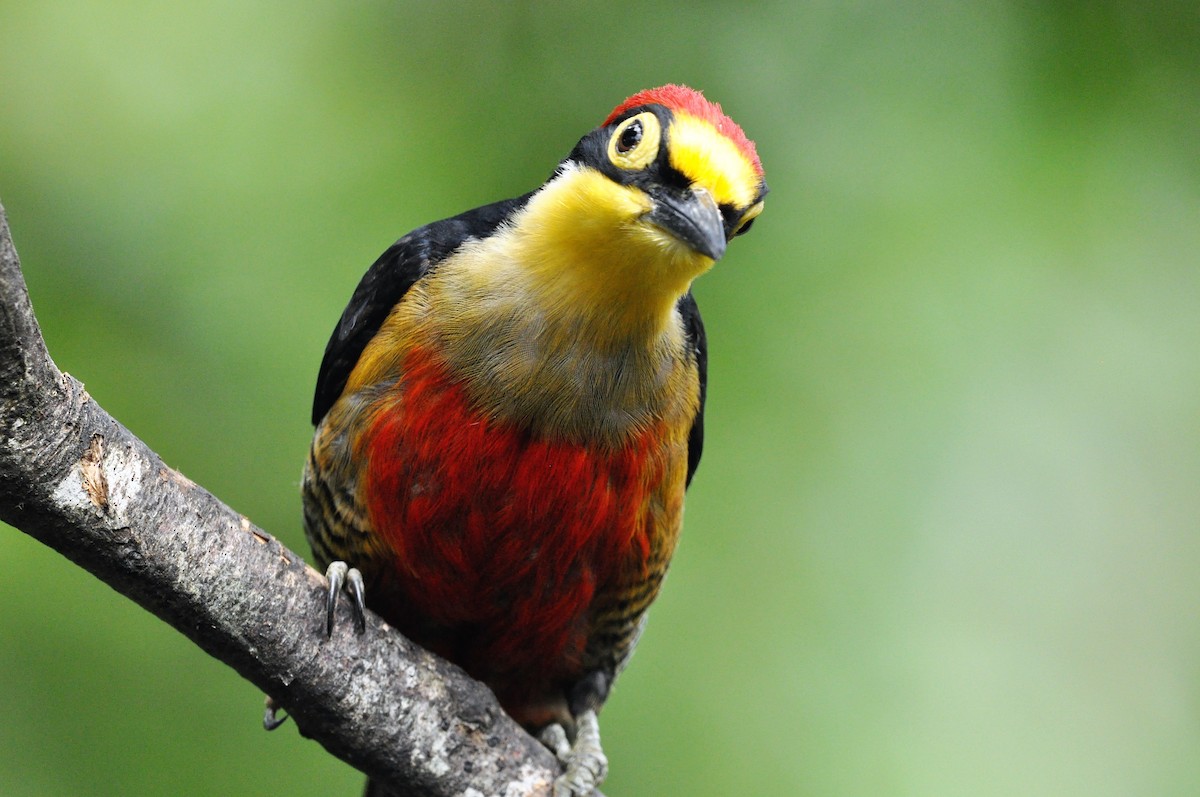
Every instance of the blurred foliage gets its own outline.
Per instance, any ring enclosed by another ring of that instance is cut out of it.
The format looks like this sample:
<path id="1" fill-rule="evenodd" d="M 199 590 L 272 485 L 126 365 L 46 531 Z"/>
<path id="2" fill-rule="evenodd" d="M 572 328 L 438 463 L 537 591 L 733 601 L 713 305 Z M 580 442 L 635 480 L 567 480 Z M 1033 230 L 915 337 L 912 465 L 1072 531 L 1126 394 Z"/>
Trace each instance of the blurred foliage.
<path id="1" fill-rule="evenodd" d="M 756 138 L 773 192 L 763 219 L 696 288 L 710 332 L 712 366 L 706 459 L 690 494 L 685 539 L 639 652 L 604 713 L 612 795 L 1192 795 L 1200 792 L 1200 196 L 1200 13 L 1194 3 L 732 4 L 205 2 L 10 1 L 0 4 L 0 187 L 44 332 L 57 362 L 165 459 L 301 551 L 298 492 L 313 381 L 327 335 L 362 271 L 394 239 L 416 225 L 537 186 L 578 138 L 629 92 L 672 80 L 702 87 Z M 160 622 L 29 537 L 0 528 L 0 794 L 356 795 L 361 778 L 291 728 L 263 734 L 256 691 Z"/>

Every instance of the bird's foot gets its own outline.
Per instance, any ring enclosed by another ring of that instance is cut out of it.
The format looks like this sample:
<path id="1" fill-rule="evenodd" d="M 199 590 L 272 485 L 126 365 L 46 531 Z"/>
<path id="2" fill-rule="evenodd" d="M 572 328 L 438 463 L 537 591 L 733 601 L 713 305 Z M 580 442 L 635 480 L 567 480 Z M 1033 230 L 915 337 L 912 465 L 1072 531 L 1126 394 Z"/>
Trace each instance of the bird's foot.
<path id="1" fill-rule="evenodd" d="M 265 700 L 265 710 L 263 722 L 264 729 L 268 731 L 274 730 L 284 723 L 287 719 L 288 715 L 286 713 L 281 716 L 279 714 L 281 707 L 272 697 L 268 695 Z"/>
<path id="2" fill-rule="evenodd" d="M 351 600 L 351 610 L 355 631 L 360 634 L 365 632 L 365 590 L 363 577 L 358 569 L 350 567 L 343 561 L 334 561 L 327 567 L 326 574 L 329 585 L 326 602 L 326 635 L 331 636 L 335 621 L 338 598 L 343 589 L 350 594 Z M 287 721 L 287 713 L 281 714 L 281 706 L 269 694 L 265 701 L 265 708 L 263 718 L 263 728 L 268 731 L 274 730 Z"/>
<path id="3" fill-rule="evenodd" d="M 350 594 L 352 601 L 351 607 L 355 631 L 360 634 L 365 632 L 365 589 L 362 574 L 357 568 L 349 567 L 346 562 L 338 560 L 329 564 L 326 573 L 329 584 L 326 605 L 327 612 L 326 635 L 331 636 L 335 621 L 338 597 L 343 588 Z"/>
<path id="4" fill-rule="evenodd" d="M 588 709 L 575 718 L 575 738 L 573 743 L 569 742 L 566 732 L 562 725 L 557 723 L 547 726 L 541 733 L 539 738 L 556 756 L 564 767 L 564 772 L 555 780 L 553 797 L 586 797 L 602 784 L 608 772 L 608 762 L 601 746 L 598 720 L 595 710 Z"/>

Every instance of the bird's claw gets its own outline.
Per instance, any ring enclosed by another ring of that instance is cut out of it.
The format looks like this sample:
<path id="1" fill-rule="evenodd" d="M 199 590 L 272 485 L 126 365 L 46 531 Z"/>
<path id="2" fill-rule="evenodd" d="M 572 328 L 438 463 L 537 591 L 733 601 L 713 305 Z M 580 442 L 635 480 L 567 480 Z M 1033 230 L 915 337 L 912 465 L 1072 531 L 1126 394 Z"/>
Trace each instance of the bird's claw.
<path id="1" fill-rule="evenodd" d="M 558 722 L 545 727 L 539 735 L 539 741 L 553 753 L 560 762 L 565 764 L 570 752 L 570 746 L 564 726 Z"/>
<path id="2" fill-rule="evenodd" d="M 365 612 L 365 589 L 363 577 L 358 569 L 350 567 L 343 561 L 334 561 L 327 567 L 326 574 L 329 584 L 326 600 L 326 637 L 332 636 L 339 594 L 345 589 L 351 597 L 351 610 L 355 631 L 360 634 L 364 633 L 366 627 Z M 263 719 L 263 728 L 268 731 L 274 730 L 284 723 L 288 717 L 287 713 L 280 714 L 282 708 L 269 694 L 266 698 Z"/>
<path id="3" fill-rule="evenodd" d="M 583 712 L 576 718 L 574 743 L 569 743 L 565 729 L 561 724 L 556 723 L 544 728 L 539 737 L 543 744 L 553 752 L 564 767 L 564 772 L 555 780 L 553 797 L 586 797 L 599 787 L 607 775 L 608 763 L 601 746 L 598 719 L 595 711 L 590 709 Z"/>
<path id="4" fill-rule="evenodd" d="M 285 712 L 281 717 L 278 712 L 282 709 L 279 705 L 272 697 L 268 695 L 265 700 L 265 710 L 263 724 L 265 730 L 270 731 L 274 730 L 287 721 L 288 716 Z"/>
<path id="5" fill-rule="evenodd" d="M 327 636 L 331 636 L 334 627 L 338 597 L 344 587 L 349 592 L 352 599 L 351 607 L 355 631 L 360 634 L 364 633 L 366 628 L 365 613 L 365 588 L 361 572 L 356 568 L 349 567 L 346 562 L 338 560 L 330 563 L 325 574 L 329 582 L 326 605 L 327 615 L 326 629 Z"/>

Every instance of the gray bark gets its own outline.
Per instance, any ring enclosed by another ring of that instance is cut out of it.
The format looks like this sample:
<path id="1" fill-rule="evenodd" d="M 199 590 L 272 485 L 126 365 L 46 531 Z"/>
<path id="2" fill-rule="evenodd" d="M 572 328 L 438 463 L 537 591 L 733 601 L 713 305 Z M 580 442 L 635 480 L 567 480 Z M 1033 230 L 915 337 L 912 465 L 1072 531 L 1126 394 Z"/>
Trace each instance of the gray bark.
<path id="1" fill-rule="evenodd" d="M 372 614 L 366 632 L 356 636 L 345 605 L 331 640 L 325 638 L 323 605 L 326 581 L 300 557 L 186 477 L 164 465 L 159 457 L 90 398 L 80 382 L 57 369 L 46 350 L 28 295 L 3 209 L 0 205 L 0 518 L 63 554 L 168 623 L 272 697 L 290 714 L 303 734 L 320 742 L 329 752 L 402 793 L 416 797 L 451 795 L 548 795 L 559 767 L 552 755 L 506 716 L 488 689 L 453 666 L 409 642 Z"/>

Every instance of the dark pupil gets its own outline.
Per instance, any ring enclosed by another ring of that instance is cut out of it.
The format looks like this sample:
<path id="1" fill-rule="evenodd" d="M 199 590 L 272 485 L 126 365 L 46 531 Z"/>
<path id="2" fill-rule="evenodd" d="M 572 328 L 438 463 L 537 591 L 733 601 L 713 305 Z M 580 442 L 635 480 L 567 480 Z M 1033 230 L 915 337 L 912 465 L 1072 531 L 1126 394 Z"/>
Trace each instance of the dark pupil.
<path id="1" fill-rule="evenodd" d="M 642 126 L 640 122 L 635 121 L 626 128 L 620 135 L 617 145 L 617 151 L 623 154 L 628 152 L 636 146 L 642 139 Z"/>

